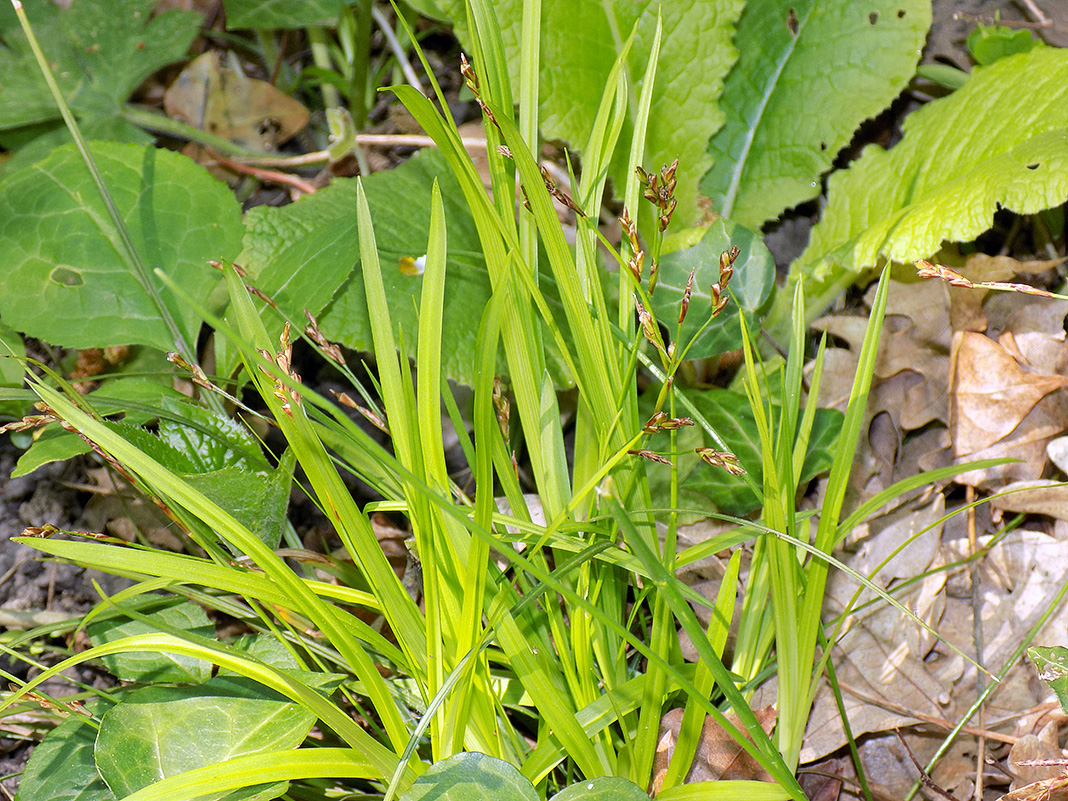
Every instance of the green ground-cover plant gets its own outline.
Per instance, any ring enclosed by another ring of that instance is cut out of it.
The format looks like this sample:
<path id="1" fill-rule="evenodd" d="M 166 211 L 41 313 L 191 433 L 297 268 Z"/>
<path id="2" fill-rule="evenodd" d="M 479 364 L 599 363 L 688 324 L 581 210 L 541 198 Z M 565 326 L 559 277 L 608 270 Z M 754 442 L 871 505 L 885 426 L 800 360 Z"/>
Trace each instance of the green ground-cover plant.
<path id="1" fill-rule="evenodd" d="M 40 231 L 21 232 L 19 267 L 76 309 L 85 287 L 114 273 L 155 323 L 123 339 L 182 352 L 205 320 L 285 438 L 285 452 L 270 455 L 225 416 L 205 377 L 205 410 L 159 401 L 154 433 L 103 419 L 117 409 L 143 413 L 152 403 L 101 394 L 82 401 L 60 380 L 30 379 L 48 414 L 62 420 L 169 512 L 198 555 L 167 554 L 150 547 L 49 538 L 24 540 L 42 552 L 132 577 L 134 588 L 102 602 L 88 623 L 93 648 L 44 673 L 4 701 L 10 705 L 67 665 L 99 658 L 120 678 L 148 688 L 118 691 L 80 724 L 57 728 L 25 778 L 21 797 L 42 797 L 61 781 L 100 798 L 278 797 L 321 797 L 345 779 L 370 792 L 413 799 L 453 783 L 507 775 L 519 794 L 600 797 L 596 777 L 613 777 L 612 798 L 650 786 L 662 713 L 675 704 L 688 708 L 673 760 L 659 784 L 662 797 L 803 797 L 794 775 L 805 719 L 828 652 L 820 643 L 822 590 L 832 550 L 858 519 L 841 520 L 843 498 L 871 375 L 881 315 L 876 304 L 847 413 L 831 419 L 803 401 L 804 295 L 796 291 L 788 358 L 762 363 L 752 345 L 757 316 L 771 291 L 771 264 L 758 241 L 731 222 L 684 238 L 681 250 L 661 237 L 680 197 L 689 198 L 700 173 L 665 166 L 645 143 L 648 125 L 675 85 L 653 79 L 664 66 L 664 37 L 685 28 L 688 20 L 632 8 L 586 108 L 575 245 L 567 244 L 536 160 L 539 112 L 560 98 L 539 92 L 537 30 L 566 39 L 530 0 L 519 15 L 527 35 L 499 28 L 492 3 L 472 2 L 466 30 L 474 68 L 465 76 L 485 110 L 493 193 L 487 196 L 438 88 L 436 105 L 410 86 L 394 92 L 440 147 L 392 174 L 338 186 L 286 210 L 251 213 L 239 247 L 226 224 L 213 253 L 187 255 L 185 238 L 161 234 L 163 223 L 194 229 L 200 217 L 169 220 L 170 200 L 146 201 L 144 188 L 194 185 L 167 154 L 102 145 L 60 151 L 0 184 L 0 199 L 14 215 L 51 206 L 64 187 L 84 187 L 81 202 L 62 211 L 83 218 L 97 271 L 86 271 L 84 252 L 45 249 Z M 374 355 L 381 409 L 393 446 L 388 452 L 294 376 L 285 319 L 298 320 L 304 308 L 322 314 L 323 332 Z M 682 414 L 690 413 L 708 439 L 692 457 L 743 473 L 732 487 L 713 480 L 707 492 L 727 511 L 761 510 L 761 517 L 695 549 L 677 552 L 681 478 L 674 467 L 656 492 L 642 460 L 681 457 Z M 319 559 L 296 572 L 282 557 L 312 560 L 306 552 L 277 552 L 292 464 L 300 464 L 306 490 L 334 524 L 348 559 Z M 749 539 L 757 544 L 742 603 L 738 645 L 723 663 L 734 592 L 708 602 L 676 580 L 677 567 Z M 386 561 L 369 520 L 340 480 L 338 462 L 384 498 L 375 508 L 402 514 L 411 526 L 424 603 L 420 607 Z M 775 781 L 683 785 L 706 713 L 713 716 Z M 214 740 L 140 772 L 140 749 L 165 742 L 163 723 L 217 714 L 270 720 L 256 739 Z M 744 344 L 747 416 L 721 413 L 740 399 L 678 388 L 683 361 L 737 344 Z M 638 226 L 615 255 L 620 269 L 606 281 L 595 222 L 609 174 Z M 453 416 L 474 482 L 474 492 L 455 486 L 445 466 L 440 420 L 442 402 Z M 795 501 L 807 479 L 824 468 L 836 453 L 813 545 Z M 779 677 L 779 720 L 770 738 L 749 709 L 750 693 L 770 669 Z M 533 523 L 511 457 L 515 444 L 523 443 L 545 524 Z M 576 445 L 569 465 L 556 390 L 563 383 L 576 388 Z M 254 634 L 222 643 L 214 638 L 204 607 L 241 620 Z M 794 39 L 834 25 L 796 7 L 781 23 Z M 494 377 L 508 375 L 514 419 L 507 433 L 494 398 Z M 181 265 L 210 258 L 251 264 L 243 279 L 231 267 L 184 276 Z M 472 386 L 471 419 L 464 421 L 444 375 Z M 697 667 L 684 665 L 676 643 L 681 627 L 701 655 Z M 419 281 L 397 273 L 398 259 L 426 255 Z M 642 186 L 630 167 L 642 164 L 655 205 L 638 212 Z M 662 383 L 645 398 L 637 396 L 639 363 Z M 714 605 L 713 623 L 703 631 L 689 604 Z M 40 323 L 3 308 L 4 320 L 28 332 Z M 382 616 L 390 635 L 366 623 L 354 609 Z M 250 295 L 246 280 L 278 302 L 280 311 Z M 219 195 L 217 217 L 235 219 L 236 207 Z M 780 102 L 773 84 L 761 88 L 767 109 Z M 100 171 L 100 185 L 79 163 L 91 155 Z M 745 170 L 737 170 L 736 202 L 744 207 Z M 102 184 L 116 197 L 112 207 L 92 193 Z M 502 516 L 493 499 L 503 492 L 513 513 Z M 519 182 L 530 209 L 512 209 Z M 211 665 L 244 678 L 210 679 Z M 658 292 L 642 258 L 660 267 Z M 93 333 L 94 313 L 70 329 Z M 819 151 L 844 143 L 846 124 Z M 138 260 L 158 270 L 138 281 Z M 803 168 L 817 176 L 830 155 Z"/>

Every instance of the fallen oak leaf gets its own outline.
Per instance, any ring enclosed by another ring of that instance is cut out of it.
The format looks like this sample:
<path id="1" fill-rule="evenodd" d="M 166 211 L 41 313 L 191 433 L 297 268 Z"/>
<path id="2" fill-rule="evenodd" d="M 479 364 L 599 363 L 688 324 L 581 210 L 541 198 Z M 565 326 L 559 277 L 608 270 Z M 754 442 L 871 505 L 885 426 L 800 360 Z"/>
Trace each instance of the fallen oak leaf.
<path id="1" fill-rule="evenodd" d="M 956 456 L 966 456 L 987 448 L 1010 434 L 1042 398 L 1055 390 L 1068 385 L 1068 377 L 1026 371 L 1022 368 L 1004 347 L 982 334 L 966 331 L 955 334 L 950 377 L 950 427 Z"/>

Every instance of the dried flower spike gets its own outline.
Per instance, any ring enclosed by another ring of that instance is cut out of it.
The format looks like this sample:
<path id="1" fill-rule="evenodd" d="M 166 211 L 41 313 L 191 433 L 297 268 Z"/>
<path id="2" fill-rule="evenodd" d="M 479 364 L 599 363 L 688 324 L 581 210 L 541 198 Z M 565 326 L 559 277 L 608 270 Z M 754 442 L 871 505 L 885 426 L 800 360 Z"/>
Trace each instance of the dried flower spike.
<path id="1" fill-rule="evenodd" d="M 724 308 L 728 299 L 725 293 L 728 284 L 734 273 L 733 266 L 740 252 L 739 247 L 732 246 L 722 253 L 720 259 L 720 274 L 719 281 L 711 286 L 710 291 L 712 306 L 712 317 L 717 316 Z"/>
<path id="2" fill-rule="evenodd" d="M 919 260 L 915 262 L 918 276 L 922 278 L 939 278 L 952 286 L 973 289 L 984 289 L 998 291 L 1005 291 L 1050 298 L 1059 296 L 1047 290 L 1021 283 L 994 281 L 988 281 L 974 282 L 957 272 L 943 265 L 935 264 L 925 260 Z"/>
<path id="3" fill-rule="evenodd" d="M 695 278 L 696 268 L 696 264 L 690 272 L 681 302 L 678 321 L 680 325 L 684 322 L 690 303 L 690 299 Z"/>
<path id="4" fill-rule="evenodd" d="M 346 363 L 340 348 L 337 344 L 327 340 L 321 332 L 317 320 L 309 310 L 305 309 L 304 313 L 310 324 L 305 329 L 305 334 L 316 343 L 326 356 L 341 366 L 345 366 Z"/>
<path id="5" fill-rule="evenodd" d="M 653 434 L 663 430 L 676 430 L 682 427 L 694 425 L 692 419 L 685 417 L 673 418 L 669 418 L 666 413 L 662 411 L 657 411 L 649 420 L 642 429 L 643 433 Z"/>
<path id="6" fill-rule="evenodd" d="M 666 355 L 666 350 L 658 327 L 651 313 L 645 309 L 635 294 L 634 299 L 639 319 L 639 323 L 646 338 L 657 350 Z"/>
<path id="7" fill-rule="evenodd" d="M 477 74 L 472 66 L 468 61 L 465 54 L 461 52 L 460 57 L 460 72 L 467 86 L 477 99 L 480 95 L 479 80 Z"/>
<path id="8" fill-rule="evenodd" d="M 653 462 L 669 465 L 673 464 L 668 459 L 648 450 L 640 449 L 642 450 L 629 450 L 626 452 L 630 455 L 635 455 Z"/>
<path id="9" fill-rule="evenodd" d="M 550 195 L 563 205 L 584 218 L 588 215 L 579 207 L 575 203 L 572 198 L 560 189 L 550 175 L 548 171 L 544 166 L 540 166 L 541 175 L 546 188 Z"/>
<path id="10" fill-rule="evenodd" d="M 265 359 L 273 360 L 281 372 L 296 383 L 301 383 L 301 378 L 292 369 L 292 345 L 290 333 L 292 328 L 287 320 L 279 339 L 280 345 L 279 353 L 273 355 L 267 350 L 258 350 Z M 299 393 L 295 390 L 288 389 L 283 381 L 275 378 L 261 366 L 261 372 L 273 379 L 274 387 L 274 393 L 280 401 L 283 412 L 288 416 L 292 416 L 291 402 L 298 406 L 302 405 Z"/>
<path id="11" fill-rule="evenodd" d="M 504 396 L 503 386 L 500 378 L 495 376 L 494 381 L 492 395 L 492 400 L 500 429 L 503 437 L 506 442 L 509 434 L 510 412 L 510 405 L 508 399 Z"/>
<path id="12" fill-rule="evenodd" d="M 659 211 L 659 232 L 665 231 L 669 224 L 677 204 L 674 194 L 677 184 L 675 177 L 678 165 L 677 157 L 670 165 L 664 165 L 661 169 L 659 175 L 645 172 L 641 167 L 636 167 L 636 173 L 644 189 L 643 196 L 657 207 Z"/>
<path id="13" fill-rule="evenodd" d="M 746 471 L 740 464 L 738 459 L 734 454 L 727 452 L 719 452 L 712 448 L 702 447 L 694 450 L 705 462 L 712 466 L 721 467 L 726 470 L 732 475 L 737 476 L 745 475 Z"/>
<path id="14" fill-rule="evenodd" d="M 631 218 L 628 210 L 624 208 L 622 214 L 618 219 L 623 235 L 627 237 L 630 248 L 631 256 L 627 263 L 628 268 L 637 281 L 641 282 L 644 272 L 645 251 L 641 248 L 637 231 L 637 226 Z"/>

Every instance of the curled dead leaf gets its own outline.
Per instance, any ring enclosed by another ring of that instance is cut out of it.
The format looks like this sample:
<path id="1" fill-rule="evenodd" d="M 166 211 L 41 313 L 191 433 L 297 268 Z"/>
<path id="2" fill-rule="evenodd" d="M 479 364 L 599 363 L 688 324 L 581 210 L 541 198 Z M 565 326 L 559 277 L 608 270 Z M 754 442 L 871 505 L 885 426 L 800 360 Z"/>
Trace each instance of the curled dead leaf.
<path id="1" fill-rule="evenodd" d="M 950 387 L 950 425 L 956 457 L 973 454 L 992 445 L 1010 434 L 1041 399 L 1053 391 L 1068 385 L 1068 378 L 1025 370 L 1004 347 L 984 335 L 973 332 L 961 332 L 954 337 Z"/>
<path id="2" fill-rule="evenodd" d="M 186 67 L 164 95 L 164 108 L 168 116 L 179 119 L 215 135 L 249 148 L 269 152 L 292 137 L 307 124 L 310 115 L 304 106 L 267 82 L 247 77 L 241 71 L 238 63 L 232 54 L 228 69 L 221 66 L 218 52 L 210 51 L 199 56 Z"/>

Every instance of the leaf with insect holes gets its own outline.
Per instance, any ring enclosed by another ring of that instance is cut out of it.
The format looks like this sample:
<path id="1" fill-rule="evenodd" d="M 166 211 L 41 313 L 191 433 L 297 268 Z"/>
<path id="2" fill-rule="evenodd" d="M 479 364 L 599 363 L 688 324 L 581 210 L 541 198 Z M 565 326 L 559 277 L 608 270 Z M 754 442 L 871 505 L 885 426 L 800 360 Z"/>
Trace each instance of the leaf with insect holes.
<path id="1" fill-rule="evenodd" d="M 931 19 L 931 0 L 872 0 L 862 3 L 797 0 L 749 0 L 739 22 L 735 44 L 741 55 L 727 79 L 720 103 L 727 120 L 708 145 L 714 164 L 700 184 L 718 212 L 754 229 L 783 211 L 820 193 L 820 175 L 829 170 L 836 155 L 849 141 L 858 125 L 885 108 L 912 78 Z"/>
<path id="2" fill-rule="evenodd" d="M 679 158 L 676 225 L 691 225 L 698 219 L 698 182 L 712 162 L 706 149 L 709 137 L 723 124 L 724 116 L 717 103 L 727 74 L 738 55 L 732 42 L 736 22 L 744 4 L 741 0 L 678 0 L 668 3 L 640 0 L 543 0 L 541 30 L 540 118 L 542 134 L 548 139 L 564 139 L 573 149 L 584 148 L 604 93 L 607 79 L 621 48 L 636 22 L 639 29 L 625 65 L 631 91 L 627 111 L 627 122 L 609 174 L 618 194 L 631 176 L 632 165 L 625 164 L 640 85 L 649 60 L 658 14 L 663 20 L 663 38 L 653 92 L 643 165 L 654 170 Z M 519 61 L 523 0 L 500 0 L 491 4 L 499 22 L 513 88 L 519 86 Z M 454 18 L 460 40 L 469 46 L 470 37 L 466 27 L 465 0 L 443 0 L 437 4 Z"/>
<path id="3" fill-rule="evenodd" d="M 78 152 L 72 145 L 58 148 L 44 160 L 4 178 L 0 190 L 0 315 L 10 327 L 59 346 L 84 348 L 143 343 L 162 350 L 175 350 L 175 343 L 151 296 L 138 281 L 100 194 Z M 93 142 L 91 151 L 147 269 L 163 271 L 197 302 L 203 304 L 222 276 L 206 263 L 212 259 L 232 259 L 239 249 L 242 228 L 240 209 L 232 193 L 191 160 L 163 149 Z M 202 320 L 191 305 L 177 298 L 153 276 L 155 287 L 178 324 L 187 342 L 195 341 Z"/>
<path id="4" fill-rule="evenodd" d="M 72 109 L 78 116 L 115 117 L 131 93 L 158 68 L 182 59 L 199 30 L 200 15 L 173 9 L 154 16 L 155 0 L 95 0 L 72 3 L 66 11 L 45 0 L 24 0 L 25 11 L 62 91 Z M 0 47 L 0 130 L 60 119 L 60 114 L 9 2 L 0 7 L 0 36 L 7 47 Z"/>
<path id="5" fill-rule="evenodd" d="M 1068 711 L 1068 649 L 1062 646 L 1044 647 L 1039 645 L 1028 648 L 1027 655 L 1034 665 L 1041 679 L 1049 684 L 1057 696 L 1063 710 Z"/>
<path id="6" fill-rule="evenodd" d="M 443 156 L 437 150 L 424 150 L 396 169 L 371 175 L 363 183 L 376 233 L 386 292 L 394 325 L 402 329 L 409 354 L 415 353 L 418 328 L 417 306 L 423 278 L 407 265 L 426 253 L 430 214 L 430 195 L 434 180 L 438 180 L 444 205 L 448 245 L 442 342 L 442 369 L 446 377 L 471 382 L 476 354 L 477 321 L 490 297 L 491 288 L 478 235 L 460 189 Z M 359 247 L 354 212 L 356 180 L 339 179 L 330 187 L 285 208 L 259 207 L 248 212 L 242 262 L 256 286 L 263 290 L 293 319 L 303 319 L 303 308 L 319 315 L 321 330 L 328 339 L 357 350 L 373 349 L 365 291 L 359 271 Z M 282 328 L 274 314 L 264 318 L 273 336 Z"/>
<path id="7" fill-rule="evenodd" d="M 884 258 L 902 263 L 929 257 L 946 242 L 967 242 L 990 228 L 995 210 L 1005 208 L 1020 214 L 1031 214 L 1060 205 L 1068 196 L 1068 50 L 1046 47 L 1002 59 L 987 67 L 977 67 L 966 84 L 951 95 L 929 103 L 905 119 L 902 140 L 888 151 L 871 144 L 851 167 L 830 177 L 827 205 L 820 222 L 814 227 L 809 245 L 791 267 L 794 276 L 809 277 L 806 294 L 821 307 L 837 294 L 837 288 Z"/>

